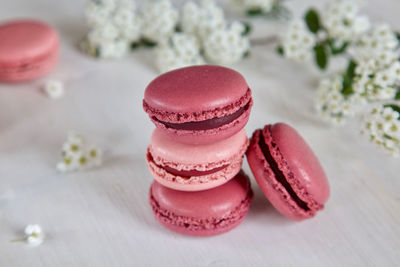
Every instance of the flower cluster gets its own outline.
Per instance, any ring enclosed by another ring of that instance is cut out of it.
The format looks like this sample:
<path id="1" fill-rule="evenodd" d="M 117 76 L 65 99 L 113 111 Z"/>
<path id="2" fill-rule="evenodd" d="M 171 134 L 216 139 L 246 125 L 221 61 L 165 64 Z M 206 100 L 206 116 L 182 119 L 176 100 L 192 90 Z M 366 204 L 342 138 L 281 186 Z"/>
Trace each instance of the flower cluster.
<path id="1" fill-rule="evenodd" d="M 375 107 L 365 116 L 363 120 L 363 124 L 362 133 L 368 136 L 373 143 L 384 149 L 390 153 L 394 156 L 400 156 L 400 103 L 395 104 L 390 104 L 382 105 Z"/>
<path id="2" fill-rule="evenodd" d="M 183 33 L 176 33 L 156 48 L 156 57 L 157 65 L 162 72 L 191 65 L 202 64 L 206 61 L 217 64 L 231 64 L 239 61 L 245 56 L 249 49 L 249 41 L 246 35 L 246 27 L 243 23 L 236 21 L 228 23 L 225 19 L 223 10 L 212 0 L 203 0 L 199 5 L 191 1 L 185 3 L 181 11 L 181 16 L 178 27 Z"/>
<path id="3" fill-rule="evenodd" d="M 92 56 L 104 58 L 116 58 L 121 57 L 127 53 L 131 43 L 139 41 L 142 25 L 142 19 L 138 16 L 134 2 L 127 0 L 90 0 L 86 12 L 88 23 L 91 29 L 81 44 L 81 49 Z"/>
<path id="4" fill-rule="evenodd" d="M 363 15 L 359 15 L 359 12 L 362 2 L 361 0 L 336 0 L 329 3 L 322 16 L 322 23 L 328 34 L 330 38 L 339 40 L 343 42 L 348 41 L 352 41 L 356 40 L 362 34 L 367 31 L 370 26 L 369 19 Z"/>
<path id="5" fill-rule="evenodd" d="M 282 42 L 282 48 L 284 52 L 285 57 L 295 61 L 300 62 L 308 60 L 312 57 L 313 53 L 313 48 L 316 42 L 316 38 L 307 28 L 306 24 L 301 20 L 294 20 L 289 23 L 287 30 L 283 34 L 281 38 Z"/>
<path id="6" fill-rule="evenodd" d="M 63 145 L 62 150 L 62 161 L 57 164 L 57 168 L 60 172 L 64 172 L 82 170 L 87 169 L 98 166 L 102 165 L 102 151 L 98 148 L 92 145 L 87 145 L 84 139 L 81 135 L 74 133 L 69 133 L 67 140 Z"/>
<path id="7" fill-rule="evenodd" d="M 349 44 L 356 41 L 363 34 L 369 29 L 370 25 L 368 18 L 358 14 L 361 4 L 359 0 L 334 0 L 323 10 L 321 18 L 317 11 L 313 9 L 308 10 L 304 17 L 304 22 L 296 20 L 289 25 L 287 32 L 282 35 L 281 44 L 278 51 L 287 58 L 297 61 L 303 61 L 308 60 L 314 56 L 314 60 L 320 69 L 325 69 L 328 65 L 329 57 L 344 53 Z"/>
<path id="8" fill-rule="evenodd" d="M 228 23 L 225 18 L 223 10 L 212 0 L 203 0 L 198 4 L 191 1 L 185 2 L 180 11 L 175 8 L 169 0 L 154 0 L 146 1 L 141 9 L 137 12 L 133 2 L 129 0 L 90 0 L 87 12 L 87 18 L 91 29 L 81 45 L 82 49 L 93 56 L 105 58 L 117 58 L 125 55 L 128 50 L 142 45 L 150 47 L 157 45 L 155 53 L 156 65 L 162 72 L 186 66 L 205 63 L 206 61 L 217 64 L 231 64 L 237 62 L 247 54 L 249 47 L 249 41 L 246 35 L 249 26 L 237 21 Z"/>
<path id="9" fill-rule="evenodd" d="M 200 48 L 198 40 L 195 36 L 182 33 L 175 33 L 167 40 L 165 40 L 159 44 L 157 49 L 155 50 L 156 58 L 156 64 L 158 68 L 161 72 L 165 72 L 169 70 L 191 65 L 197 65 L 204 64 L 204 60 L 200 53 Z"/>
<path id="10" fill-rule="evenodd" d="M 345 87 L 343 86 L 344 80 L 344 76 L 339 74 L 329 79 L 325 79 L 321 81 L 318 89 L 315 95 L 315 107 L 319 115 L 326 120 L 336 125 L 343 125 L 347 117 L 355 116 L 355 110 L 357 105 L 361 100 L 355 95 L 346 96 L 343 92 Z"/>

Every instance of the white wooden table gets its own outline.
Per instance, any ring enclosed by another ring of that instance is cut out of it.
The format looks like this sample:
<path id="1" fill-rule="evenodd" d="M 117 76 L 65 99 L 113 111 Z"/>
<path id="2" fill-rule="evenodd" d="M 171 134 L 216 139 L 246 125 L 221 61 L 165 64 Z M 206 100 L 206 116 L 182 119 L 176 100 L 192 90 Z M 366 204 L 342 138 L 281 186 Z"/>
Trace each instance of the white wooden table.
<path id="1" fill-rule="evenodd" d="M 326 170 L 331 186 L 331 197 L 324 210 L 316 218 L 299 223 L 289 221 L 277 213 L 266 200 L 253 181 L 255 197 L 248 217 L 241 226 L 227 234 L 208 238 L 197 238 L 182 236 L 166 230 L 155 221 L 147 197 L 152 178 L 147 169 L 144 157 L 153 126 L 141 107 L 144 88 L 157 74 L 150 51 L 142 50 L 120 61 L 97 61 L 79 52 L 76 45 L 86 31 L 83 13 L 84 1 L 1 0 L 0 19 L 29 16 L 51 22 L 59 30 L 62 41 L 62 52 L 60 64 L 47 78 L 60 79 L 65 82 L 66 96 L 58 100 L 52 100 L 43 95 L 38 88 L 45 79 L 26 84 L 0 85 L 0 266 L 262 266 L 398 266 L 400 257 L 400 162 L 378 150 L 358 134 L 358 123 L 355 119 L 346 128 L 332 128 L 323 123 L 313 112 L 312 103 L 313 91 L 317 83 L 316 73 L 282 59 L 275 54 L 273 45 L 259 46 L 253 49 L 251 58 L 233 67 L 243 73 L 253 90 L 255 104 L 247 129 L 249 136 L 255 128 L 271 122 L 284 121 L 296 127 L 316 152 Z M 106 150 L 106 162 L 100 169 L 61 175 L 54 169 L 68 130 L 78 131 Z M 386 21 L 400 29 L 400 2 L 395 0 L 370 0 L 366 11 L 374 21 Z M 24 227 L 31 223 L 40 223 L 48 237 L 41 246 L 33 248 L 21 243 L 8 242 L 22 236 Z M 310 3 L 321 7 L 324 1 L 287 1 L 300 15 Z M 264 22 L 256 32 L 268 35 L 274 27 Z M 246 162 L 243 169 L 250 173 Z"/>

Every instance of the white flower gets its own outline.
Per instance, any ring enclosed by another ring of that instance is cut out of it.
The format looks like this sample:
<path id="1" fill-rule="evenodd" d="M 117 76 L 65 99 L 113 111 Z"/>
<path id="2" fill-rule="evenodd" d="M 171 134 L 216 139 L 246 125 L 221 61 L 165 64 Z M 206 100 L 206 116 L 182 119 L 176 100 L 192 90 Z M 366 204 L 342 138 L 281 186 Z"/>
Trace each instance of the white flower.
<path id="1" fill-rule="evenodd" d="M 158 42 L 171 36 L 175 29 L 178 19 L 178 11 L 173 7 L 172 3 L 168 0 L 148 0 L 144 5 L 141 12 L 143 23 L 142 33 L 145 38 L 151 41 Z"/>
<path id="2" fill-rule="evenodd" d="M 238 5 L 246 10 L 258 10 L 258 9 L 265 13 L 267 13 L 271 11 L 274 6 L 279 0 L 235 0 L 235 3 L 236 1 Z"/>
<path id="3" fill-rule="evenodd" d="M 316 92 L 315 99 L 315 107 L 320 116 L 326 120 L 336 125 L 343 125 L 346 119 L 355 115 L 355 107 L 363 102 L 358 95 L 354 94 L 355 95 L 344 96 L 342 91 L 343 89 L 343 79 L 342 75 L 337 75 L 330 79 L 325 79 L 321 81 L 319 88 Z"/>
<path id="4" fill-rule="evenodd" d="M 400 56 L 399 50 L 398 49 L 399 43 L 394 32 L 391 30 L 389 25 L 385 24 L 381 24 L 373 27 L 367 33 L 362 35 L 359 40 L 350 47 L 349 52 L 355 61 L 360 65 L 369 64 L 374 66 L 373 71 L 376 70 L 389 67 L 389 66 L 397 61 Z"/>
<path id="5" fill-rule="evenodd" d="M 217 64 L 230 64 L 235 63 L 242 59 L 245 54 L 249 49 L 249 41 L 247 37 L 242 35 L 245 29 L 243 24 L 234 20 L 228 27 L 224 29 L 214 30 L 207 38 L 204 42 L 204 49 L 206 58 L 210 61 Z"/>
<path id="6" fill-rule="evenodd" d="M 136 13 L 136 7 L 133 1 L 127 0 L 90 0 L 87 11 L 87 19 L 91 28 L 86 37 L 81 44 L 81 49 L 85 52 L 95 57 L 108 58 L 119 58 L 125 55 L 129 48 L 130 44 L 139 40 L 141 36 L 142 21 Z"/>
<path id="7" fill-rule="evenodd" d="M 311 58 L 313 54 L 313 48 L 316 42 L 316 38 L 307 28 L 303 20 L 293 20 L 289 25 L 286 31 L 281 38 L 281 43 L 284 51 L 284 55 L 286 58 L 291 59 L 298 62 L 305 61 Z"/>
<path id="8" fill-rule="evenodd" d="M 36 225 L 28 225 L 25 229 L 26 240 L 29 245 L 35 246 L 39 245 L 43 242 L 44 238 L 44 235 L 40 226 L 35 224 Z"/>
<path id="9" fill-rule="evenodd" d="M 56 99 L 62 97 L 64 94 L 64 88 L 62 83 L 60 82 L 62 81 L 54 80 L 50 80 L 45 83 L 43 89 L 48 96 L 53 99 Z"/>
<path id="10" fill-rule="evenodd" d="M 56 164 L 57 169 L 61 172 L 65 172 L 81 170 L 88 169 L 94 167 L 100 166 L 102 163 L 102 151 L 98 148 L 92 145 L 87 145 L 84 139 L 81 135 L 74 133 L 70 133 L 68 136 L 67 141 L 63 144 L 62 149 L 62 161 Z"/>
<path id="11" fill-rule="evenodd" d="M 156 59 L 156 64 L 160 72 L 164 72 L 175 69 L 187 66 L 204 64 L 204 60 L 200 54 L 200 49 L 199 44 L 196 37 L 192 35 L 181 33 L 175 33 L 167 40 L 165 40 L 158 45 L 155 51 Z"/>
<path id="12" fill-rule="evenodd" d="M 180 25 L 184 33 L 194 34 L 202 41 L 207 38 L 212 31 L 221 30 L 225 28 L 226 24 L 222 8 L 218 7 L 214 1 L 210 0 L 202 0 L 200 7 L 195 3 L 191 1 L 185 3 L 182 9 L 181 14 L 181 18 Z"/>
<path id="13" fill-rule="evenodd" d="M 332 0 L 323 13 L 322 17 L 322 23 L 326 29 L 330 37 L 335 39 L 339 39 L 345 41 L 352 41 L 357 39 L 359 35 L 360 35 L 368 30 L 370 26 L 370 23 L 367 17 L 358 15 L 359 10 L 361 5 L 360 1 L 352 0 L 334 0 L 333 2 Z"/>
<path id="14" fill-rule="evenodd" d="M 399 115 L 400 103 L 389 105 L 382 105 L 374 107 L 363 119 L 363 127 L 361 132 L 369 137 L 371 142 L 375 143 L 377 145 L 393 155 L 394 156 L 398 156 L 400 153 L 400 124 Z M 393 106 L 398 108 L 397 110 L 393 109 Z"/>

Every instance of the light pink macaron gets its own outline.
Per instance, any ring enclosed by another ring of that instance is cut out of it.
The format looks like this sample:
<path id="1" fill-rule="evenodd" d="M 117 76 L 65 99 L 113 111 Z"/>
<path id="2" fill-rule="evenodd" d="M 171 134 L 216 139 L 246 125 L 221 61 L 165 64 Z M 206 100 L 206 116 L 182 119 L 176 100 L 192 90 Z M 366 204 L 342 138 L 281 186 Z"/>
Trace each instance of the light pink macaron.
<path id="1" fill-rule="evenodd" d="M 4 23 L 0 25 L 0 81 L 7 82 L 17 82 L 35 79 L 49 72 L 55 64 L 57 60 L 59 51 L 59 39 L 55 30 L 50 26 L 42 22 L 34 20 L 17 20 Z"/>
<path id="2" fill-rule="evenodd" d="M 216 187 L 227 182 L 239 172 L 241 168 L 243 157 L 248 145 L 248 139 L 244 129 L 224 140 L 210 144 L 194 145 L 187 144 L 175 141 L 158 129 L 152 133 L 151 142 L 147 154 L 147 162 L 151 173 L 157 181 L 165 186 L 176 190 L 189 191 L 195 191 L 204 190 Z"/>
<path id="3" fill-rule="evenodd" d="M 143 107 L 155 125 L 159 129 L 176 141 L 193 144 L 202 144 L 216 142 L 227 138 L 240 131 L 247 123 L 252 105 L 251 91 L 243 76 L 234 70 L 221 66 L 204 65 L 200 66 L 192 66 L 170 71 L 159 76 L 146 87 L 143 103 Z"/>
<path id="4" fill-rule="evenodd" d="M 329 184 L 325 174 L 316 156 L 308 145 L 295 129 L 288 125 L 283 123 L 279 123 L 272 125 L 266 125 L 263 129 L 259 129 L 254 132 L 246 155 L 250 167 L 258 184 L 267 198 L 278 211 L 287 217 L 296 220 L 301 220 L 313 217 L 318 211 L 322 210 L 330 194 Z"/>
<path id="5" fill-rule="evenodd" d="M 150 203 L 156 218 L 162 225 L 171 230 L 182 234 L 196 236 L 210 236 L 224 233 L 238 226 L 245 218 L 249 210 L 253 194 L 248 177 L 241 171 L 235 177 L 228 182 L 218 187 L 208 190 L 193 192 L 178 191 L 166 187 L 154 181 L 150 189 L 149 194 Z"/>

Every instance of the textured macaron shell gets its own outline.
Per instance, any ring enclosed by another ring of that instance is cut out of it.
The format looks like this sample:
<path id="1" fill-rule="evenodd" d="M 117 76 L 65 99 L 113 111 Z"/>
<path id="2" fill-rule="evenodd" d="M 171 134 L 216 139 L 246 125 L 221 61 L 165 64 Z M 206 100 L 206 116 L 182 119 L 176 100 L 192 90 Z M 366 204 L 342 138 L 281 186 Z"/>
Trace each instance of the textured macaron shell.
<path id="1" fill-rule="evenodd" d="M 55 30 L 50 26 L 41 22 L 33 20 L 19 20 L 10 22 L 0 25 L 0 80 L 5 81 L 22 81 L 36 78 L 48 72 L 54 65 L 58 58 L 59 42 L 58 36 Z"/>
<path id="2" fill-rule="evenodd" d="M 237 226 L 245 217 L 249 209 L 250 203 L 253 195 L 248 177 L 242 172 L 241 172 L 228 182 L 221 186 L 209 190 L 194 192 L 177 191 L 166 187 L 154 181 L 149 192 L 151 205 L 158 221 L 171 230 L 184 234 L 199 236 L 205 236 L 219 234 L 227 231 Z"/>
<path id="3" fill-rule="evenodd" d="M 177 142 L 167 136 L 159 129 L 155 129 L 151 138 L 151 143 L 148 149 L 147 161 L 151 172 L 153 176 L 157 181 L 165 186 L 178 190 L 191 191 L 203 190 L 215 187 L 226 182 L 237 174 L 240 170 L 244 154 L 248 145 L 248 140 L 244 129 L 227 139 L 211 144 L 193 145 Z M 200 176 L 184 177 L 172 174 L 164 169 L 165 166 L 178 170 L 183 170 L 188 171 L 192 170 L 201 171 L 207 171 L 218 168 L 222 166 L 228 167 L 213 173 Z"/>
<path id="4" fill-rule="evenodd" d="M 305 141 L 293 128 L 286 124 L 279 123 L 272 126 L 268 125 L 261 130 L 257 130 L 253 135 L 247 154 L 247 159 L 256 180 L 263 192 L 276 209 L 284 215 L 295 220 L 300 220 L 312 217 L 321 209 L 329 197 L 329 185 L 325 174 L 317 158 Z M 264 155 L 261 143 L 265 145 L 269 151 L 269 160 Z"/>
<path id="5" fill-rule="evenodd" d="M 244 127 L 248 120 L 252 104 L 251 91 L 242 75 L 231 69 L 219 66 L 208 65 L 188 67 L 168 72 L 154 79 L 146 88 L 143 103 L 143 107 L 157 127 L 162 130 L 172 138 L 181 142 L 198 144 L 209 143 L 224 139 L 234 134 Z M 181 124 L 188 123 L 204 123 L 208 124 L 210 120 L 221 119 L 237 112 L 241 111 L 240 116 L 221 125 L 207 127 L 200 129 L 179 129 L 165 123 Z"/>

